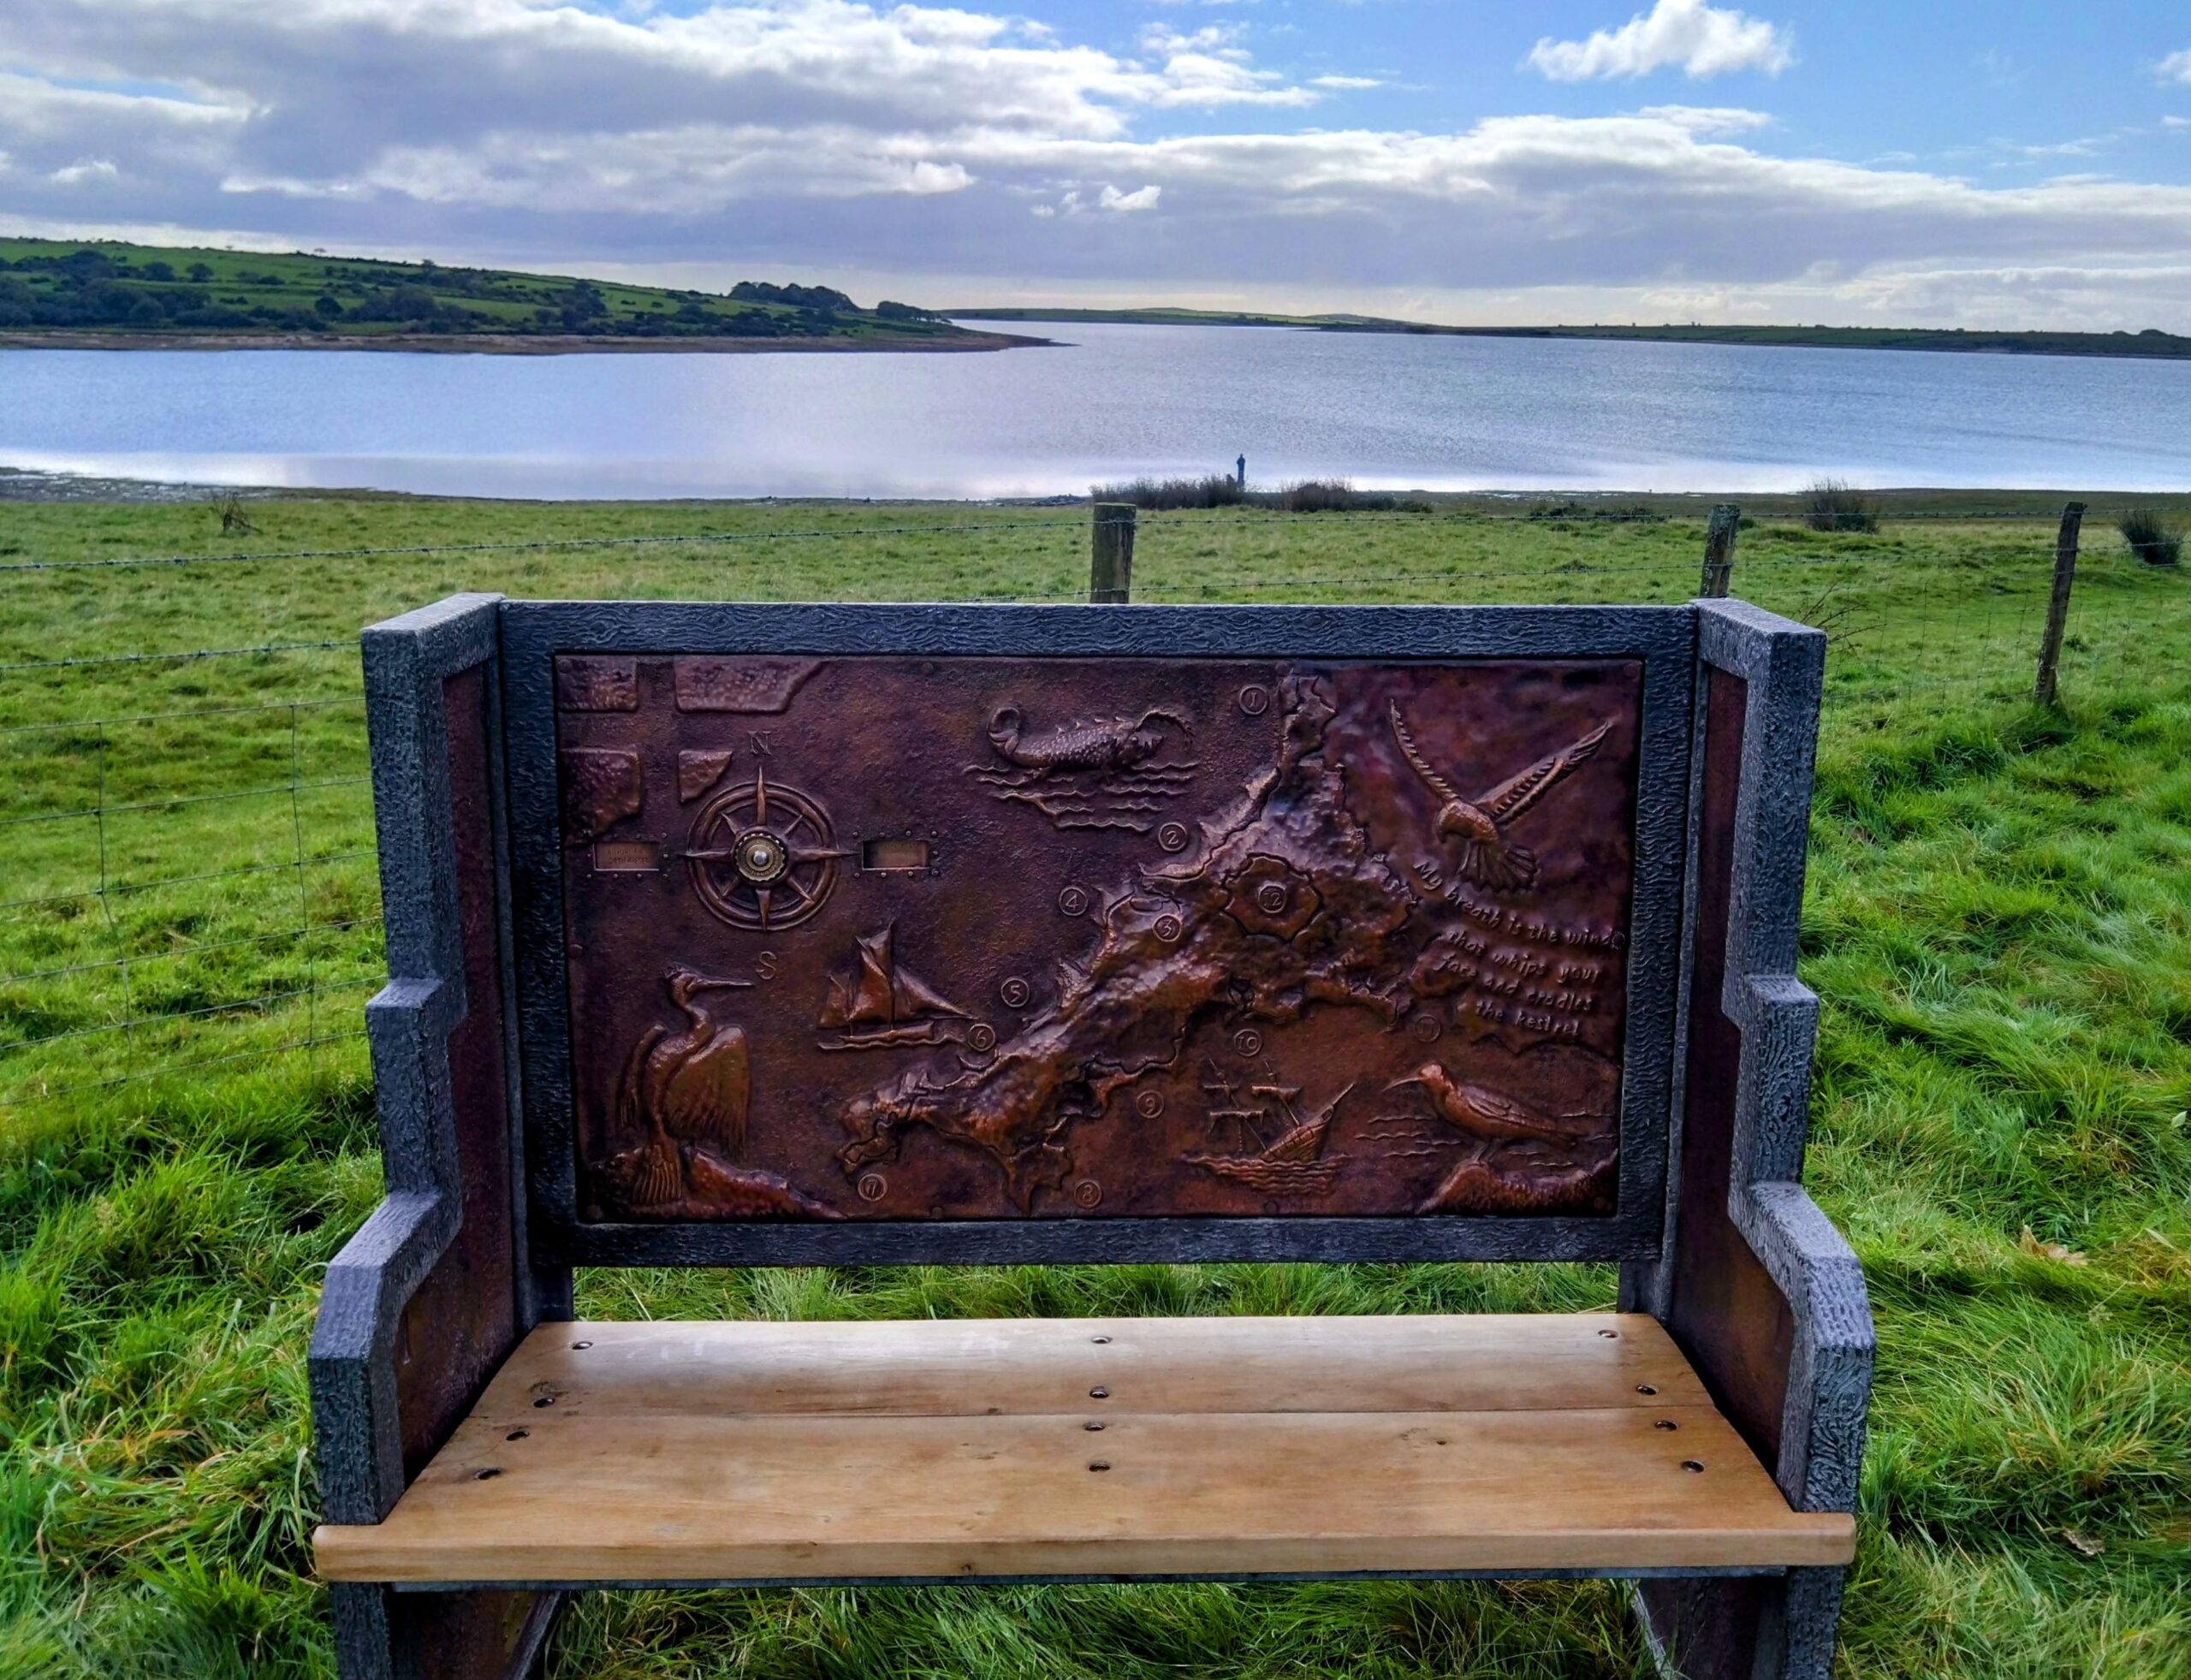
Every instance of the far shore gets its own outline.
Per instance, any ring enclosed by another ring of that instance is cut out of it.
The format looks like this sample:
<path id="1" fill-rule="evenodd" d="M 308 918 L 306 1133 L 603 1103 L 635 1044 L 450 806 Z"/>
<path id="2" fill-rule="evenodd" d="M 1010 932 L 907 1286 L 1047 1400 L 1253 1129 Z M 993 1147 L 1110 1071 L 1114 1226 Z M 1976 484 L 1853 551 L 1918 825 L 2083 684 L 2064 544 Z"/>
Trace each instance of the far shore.
<path id="1" fill-rule="evenodd" d="M 62 329 L 0 331 L 0 349 L 226 351 L 246 350 L 388 351 L 508 355 L 549 355 L 575 353 L 928 353 L 988 352 L 1024 347 L 1057 347 L 1059 341 L 1026 335 L 970 331 L 951 338 L 809 337 L 756 338 L 720 336 L 671 338 L 593 335 L 436 334 L 348 335 L 301 333 L 166 333 Z"/>

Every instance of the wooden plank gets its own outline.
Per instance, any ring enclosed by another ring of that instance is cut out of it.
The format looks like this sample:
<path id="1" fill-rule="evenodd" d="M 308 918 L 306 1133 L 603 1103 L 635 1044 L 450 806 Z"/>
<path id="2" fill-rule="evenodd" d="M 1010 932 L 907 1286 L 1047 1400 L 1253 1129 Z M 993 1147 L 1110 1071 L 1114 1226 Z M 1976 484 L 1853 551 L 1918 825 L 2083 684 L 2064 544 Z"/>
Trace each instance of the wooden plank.
<path id="1" fill-rule="evenodd" d="M 1851 1518 L 1793 1513 L 1729 1427 L 1707 1407 L 1663 1411 L 1119 1415 L 1094 1433 L 1072 1417 L 543 1416 L 515 1440 L 501 1421 L 470 1422 L 381 1525 L 320 1530 L 318 1559 L 330 1579 L 481 1582 L 1428 1570 L 1834 1564 L 1852 1555 Z"/>
<path id="2" fill-rule="evenodd" d="M 435 1582 L 1794 1566 L 1846 1563 L 1854 1548 L 1847 1515 L 1795 1513 L 1648 1319 L 1580 1315 L 1572 1318 L 1073 1321 L 905 1324 L 543 1326 L 383 1523 L 319 1530 L 319 1566 L 329 1579 Z"/>
<path id="3" fill-rule="evenodd" d="M 551 1395 L 565 1416 L 575 1411 L 941 1415 L 1078 1413 L 1093 1386 L 1107 1387 L 1108 1410 L 1165 1412 L 1402 1411 L 1621 1408 L 1709 1404 L 1703 1386 L 1663 1328 L 1644 1314 L 1261 1318 L 549 1324 L 522 1344 L 484 1395 L 477 1410 L 490 1417 L 529 1417 L 534 1399 Z"/>

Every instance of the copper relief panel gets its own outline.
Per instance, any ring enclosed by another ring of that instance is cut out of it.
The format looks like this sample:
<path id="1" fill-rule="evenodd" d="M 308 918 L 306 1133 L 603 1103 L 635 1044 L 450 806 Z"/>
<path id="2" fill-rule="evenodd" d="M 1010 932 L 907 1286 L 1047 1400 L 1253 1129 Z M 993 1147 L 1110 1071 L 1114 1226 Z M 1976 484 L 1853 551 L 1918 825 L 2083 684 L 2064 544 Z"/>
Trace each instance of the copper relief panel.
<path id="1" fill-rule="evenodd" d="M 1377 665 L 1302 662 L 565 656 L 556 669 L 565 892 L 581 1211 L 590 1220 L 1300 1214 L 1609 1214 L 1613 1211 L 1641 664 L 1600 660 Z"/>

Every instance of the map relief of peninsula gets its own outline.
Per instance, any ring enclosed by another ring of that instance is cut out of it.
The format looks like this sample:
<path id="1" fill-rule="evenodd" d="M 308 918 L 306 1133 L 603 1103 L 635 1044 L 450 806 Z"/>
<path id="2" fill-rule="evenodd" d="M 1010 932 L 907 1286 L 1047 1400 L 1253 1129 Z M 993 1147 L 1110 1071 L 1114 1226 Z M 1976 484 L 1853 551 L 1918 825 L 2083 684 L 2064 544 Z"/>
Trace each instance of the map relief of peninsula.
<path id="1" fill-rule="evenodd" d="M 1627 659 L 1437 662 L 594 655 L 557 660 L 557 721 L 579 1212 L 588 1221 L 1202 1216 L 1606 1215 L 1614 1213 L 1642 664 Z"/>

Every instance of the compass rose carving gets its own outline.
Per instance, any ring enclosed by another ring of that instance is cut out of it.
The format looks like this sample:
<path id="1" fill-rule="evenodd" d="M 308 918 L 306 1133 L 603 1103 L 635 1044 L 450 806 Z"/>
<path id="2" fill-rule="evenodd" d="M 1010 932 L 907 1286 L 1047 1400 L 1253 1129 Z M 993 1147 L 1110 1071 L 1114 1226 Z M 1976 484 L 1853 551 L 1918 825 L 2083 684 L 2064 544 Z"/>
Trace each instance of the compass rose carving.
<path id="1" fill-rule="evenodd" d="M 762 765 L 751 781 L 726 788 L 708 801 L 695 818 L 686 857 L 698 894 L 712 914 L 734 927 L 771 932 L 807 920 L 820 909 L 836 883 L 839 863 L 849 852 L 838 846 L 827 811 L 813 798 L 788 786 L 770 786 Z"/>

